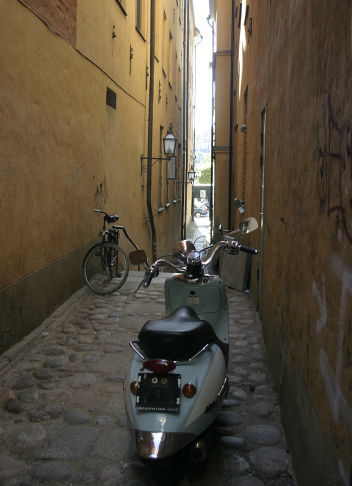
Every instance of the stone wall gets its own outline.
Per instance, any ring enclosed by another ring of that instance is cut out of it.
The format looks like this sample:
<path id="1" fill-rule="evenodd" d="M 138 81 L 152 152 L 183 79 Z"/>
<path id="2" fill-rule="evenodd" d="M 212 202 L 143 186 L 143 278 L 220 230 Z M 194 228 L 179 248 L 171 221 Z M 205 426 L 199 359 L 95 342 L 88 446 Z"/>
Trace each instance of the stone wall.
<path id="1" fill-rule="evenodd" d="M 350 485 L 352 448 L 352 392 L 351 387 L 352 309 L 352 99 L 350 95 L 352 88 L 351 3 L 346 0 L 336 3 L 325 0 L 302 1 L 260 2 L 234 0 L 233 105 L 233 190 L 229 198 L 245 198 L 246 206 L 244 217 L 255 216 L 262 225 L 262 230 L 251 235 L 252 246 L 261 247 L 261 254 L 252 267 L 251 293 L 262 319 L 264 336 L 280 399 L 290 447 L 296 462 L 299 484 Z M 226 9 L 231 17 L 231 2 L 217 1 L 218 9 Z M 233 208 L 231 215 L 232 224 L 235 228 L 242 216 Z M 263 111 L 267 121 L 263 126 Z"/>

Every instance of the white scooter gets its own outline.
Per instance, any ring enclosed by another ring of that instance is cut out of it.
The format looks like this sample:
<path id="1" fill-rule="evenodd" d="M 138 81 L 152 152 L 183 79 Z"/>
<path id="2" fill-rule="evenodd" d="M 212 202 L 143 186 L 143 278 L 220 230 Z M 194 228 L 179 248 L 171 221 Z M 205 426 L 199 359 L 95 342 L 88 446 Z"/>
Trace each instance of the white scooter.
<path id="1" fill-rule="evenodd" d="M 178 273 L 165 281 L 165 318 L 148 321 L 139 332 L 138 341 L 129 342 L 134 354 L 129 372 L 124 383 L 127 422 L 138 453 L 141 457 L 148 460 L 163 484 L 171 484 L 170 479 L 176 479 L 178 473 L 171 468 L 178 463 L 179 452 L 188 450 L 188 456 L 196 462 L 204 461 L 209 447 L 207 432 L 220 410 L 229 387 L 226 374 L 229 354 L 229 326 L 227 297 L 225 287 L 220 278 L 205 274 L 204 269 L 210 263 L 218 249 L 222 248 L 226 251 L 235 255 L 240 251 L 257 254 L 257 250 L 241 245 L 236 237 L 227 236 L 212 247 L 203 261 L 192 243 L 185 240 L 178 243 L 173 254 L 177 259 L 177 265 L 161 257 L 146 270 L 143 286 L 148 288 L 153 278 L 159 274 L 159 267 L 166 266 Z M 247 233 L 259 227 L 254 217 L 241 222 L 238 234 Z M 132 263 L 141 264 L 146 254 L 142 251 L 131 252 L 130 257 Z"/>

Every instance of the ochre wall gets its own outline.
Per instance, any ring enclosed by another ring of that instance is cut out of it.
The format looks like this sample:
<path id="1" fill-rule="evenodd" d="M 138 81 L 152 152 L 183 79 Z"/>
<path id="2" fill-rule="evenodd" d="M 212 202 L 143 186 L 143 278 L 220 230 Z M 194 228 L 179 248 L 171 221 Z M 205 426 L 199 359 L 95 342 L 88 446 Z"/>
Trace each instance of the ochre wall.
<path id="1" fill-rule="evenodd" d="M 284 12 L 284 5 L 270 5 L 270 34 L 268 122 L 268 183 L 267 242 L 265 279 L 275 307 L 299 368 L 302 373 L 340 468 L 341 483 L 350 481 L 352 449 L 352 391 L 351 386 L 352 364 L 350 351 L 352 347 L 351 321 L 352 309 L 352 241 L 351 234 L 352 160 L 351 149 L 352 99 L 350 95 L 352 87 L 351 4 L 348 0 L 337 3 L 315 1 L 304 4 L 297 2 Z M 269 253 L 268 248 L 275 246 L 275 251 Z"/>
<path id="2" fill-rule="evenodd" d="M 2 121 L 0 141 L 1 198 L 0 247 L 4 256 L 0 277 L 0 353 L 42 322 L 59 305 L 82 285 L 82 260 L 89 247 L 95 242 L 102 225 L 102 217 L 92 213 L 95 207 L 120 216 L 119 223 L 125 226 L 132 237 L 151 256 L 151 235 L 146 206 L 145 174 L 141 174 L 140 154 L 147 154 L 148 92 L 150 2 L 144 3 L 144 31 L 142 36 L 135 27 L 135 2 L 128 2 L 125 12 L 117 2 L 97 2 L 90 0 L 69 0 L 47 4 L 35 1 L 3 0 L 1 4 L 0 27 L 2 41 L 0 51 L 0 114 Z M 154 121 L 153 156 L 159 156 L 159 126 L 165 126 L 164 136 L 171 122 L 182 149 L 183 86 L 176 103 L 175 87 L 163 86 L 162 103 L 158 104 L 158 81 L 162 76 L 156 68 L 154 98 L 156 106 Z M 156 214 L 158 252 L 169 252 L 180 237 L 181 203 L 179 199 L 159 214 L 158 202 L 159 180 L 153 167 L 153 210 Z M 173 1 L 158 2 L 161 16 L 166 10 L 174 42 L 173 56 L 177 56 L 182 75 L 183 24 L 173 14 Z M 116 110 L 106 104 L 107 87 L 116 93 Z M 122 236 L 119 243 L 127 252 L 133 248 Z M 191 47 L 193 42 L 194 29 L 193 12 L 191 8 Z M 160 189 L 165 203 L 165 175 Z M 131 46 L 133 57 L 130 61 Z"/>
<path id="3" fill-rule="evenodd" d="M 215 80 L 215 117 L 216 123 L 215 138 L 215 142 L 213 150 L 214 156 L 214 186 L 215 188 L 213 206 L 214 222 L 214 237 L 216 241 L 219 237 L 218 230 L 220 223 L 224 229 L 228 229 L 228 209 L 229 189 L 229 168 L 230 146 L 230 107 L 231 85 L 230 81 L 231 77 L 231 2 L 219 0 L 217 10 L 216 41 L 214 60 Z"/>
<path id="4" fill-rule="evenodd" d="M 255 216 L 260 222 L 262 139 L 262 110 L 267 106 L 267 176 L 264 236 L 265 244 L 258 259 L 252 259 L 251 292 L 255 304 L 262 309 L 263 332 L 279 397 L 290 449 L 294 458 L 299 485 L 349 485 L 351 480 L 352 434 L 352 359 L 352 225 L 351 210 L 352 188 L 352 77 L 351 3 L 346 0 L 336 3 L 318 0 L 309 2 L 287 1 L 278 2 L 242 0 L 242 26 L 238 28 L 238 16 L 235 20 L 234 39 L 234 68 L 235 88 L 233 132 L 234 136 L 233 174 L 234 184 L 231 200 L 242 195 L 244 185 L 246 208 L 244 217 Z M 247 132 L 239 132 L 244 119 L 244 93 L 248 87 Z M 259 258 L 264 260 L 264 285 L 262 295 L 259 288 Z M 251 244 L 259 248 L 260 230 L 251 235 Z M 234 208 L 231 217 L 235 227 L 242 216 Z M 231 9 L 231 4 L 219 1 L 218 8 Z M 243 14 L 249 5 L 247 24 L 243 25 Z M 244 135 L 246 135 L 246 164 L 244 168 Z M 252 35 L 249 31 L 248 19 L 252 19 Z M 234 5 L 239 9 L 240 1 L 235 0 Z M 215 186 L 215 192 L 223 189 Z"/>

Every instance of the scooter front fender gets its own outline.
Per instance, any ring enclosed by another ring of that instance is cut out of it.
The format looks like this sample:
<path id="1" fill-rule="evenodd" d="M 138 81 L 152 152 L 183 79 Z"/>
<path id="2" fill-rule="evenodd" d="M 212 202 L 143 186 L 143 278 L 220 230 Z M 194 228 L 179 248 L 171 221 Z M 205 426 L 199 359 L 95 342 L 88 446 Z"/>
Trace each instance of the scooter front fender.
<path id="1" fill-rule="evenodd" d="M 140 430 L 132 430 L 131 433 L 138 453 L 141 457 L 149 459 L 160 459 L 168 457 L 177 451 L 185 447 L 197 437 L 196 435 L 186 433 L 156 432 L 151 432 Z"/>

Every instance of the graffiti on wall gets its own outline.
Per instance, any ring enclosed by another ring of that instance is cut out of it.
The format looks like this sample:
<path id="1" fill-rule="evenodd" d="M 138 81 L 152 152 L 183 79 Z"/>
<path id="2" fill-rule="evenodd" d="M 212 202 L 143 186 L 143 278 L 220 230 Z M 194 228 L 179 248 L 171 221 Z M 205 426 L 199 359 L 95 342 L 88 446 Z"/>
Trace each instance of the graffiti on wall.
<path id="1" fill-rule="evenodd" d="M 347 316 L 346 311 L 346 306 L 347 300 L 352 293 L 352 268 L 346 268 L 345 264 L 338 256 L 333 254 L 330 259 L 332 269 L 335 274 L 341 281 L 341 295 L 338 325 L 337 347 L 336 354 L 336 366 L 335 371 L 331 365 L 327 354 L 324 349 L 320 349 L 319 358 L 319 364 L 330 406 L 334 422 L 338 423 L 340 414 L 349 430 L 352 435 L 352 407 L 348 402 L 341 389 L 341 377 L 343 370 L 344 348 L 344 341 L 345 337 L 348 332 L 345 328 L 345 324 Z M 313 282 L 312 292 L 317 301 L 320 313 L 320 317 L 316 324 L 316 332 L 318 336 L 328 324 L 328 312 L 325 293 L 325 278 L 323 272 L 322 277 L 322 295 L 317 284 Z M 346 485 L 349 486 L 348 474 L 341 460 L 339 461 L 341 477 Z"/>
<path id="2" fill-rule="evenodd" d="M 107 182 L 105 176 L 104 176 L 103 180 L 96 188 L 95 194 L 94 195 L 94 199 L 95 207 L 99 209 L 102 209 L 106 203 L 108 198 L 108 193 Z"/>
<path id="3" fill-rule="evenodd" d="M 323 139 L 322 141 L 318 129 L 318 146 L 317 150 L 319 161 L 317 177 L 320 206 L 321 212 L 327 212 L 329 217 L 335 214 L 339 219 L 340 225 L 345 236 L 350 244 L 352 244 L 352 131 L 349 123 L 347 114 L 345 114 L 343 109 L 338 110 L 338 116 L 332 106 L 330 95 L 328 95 L 326 104 L 323 109 Z"/>

